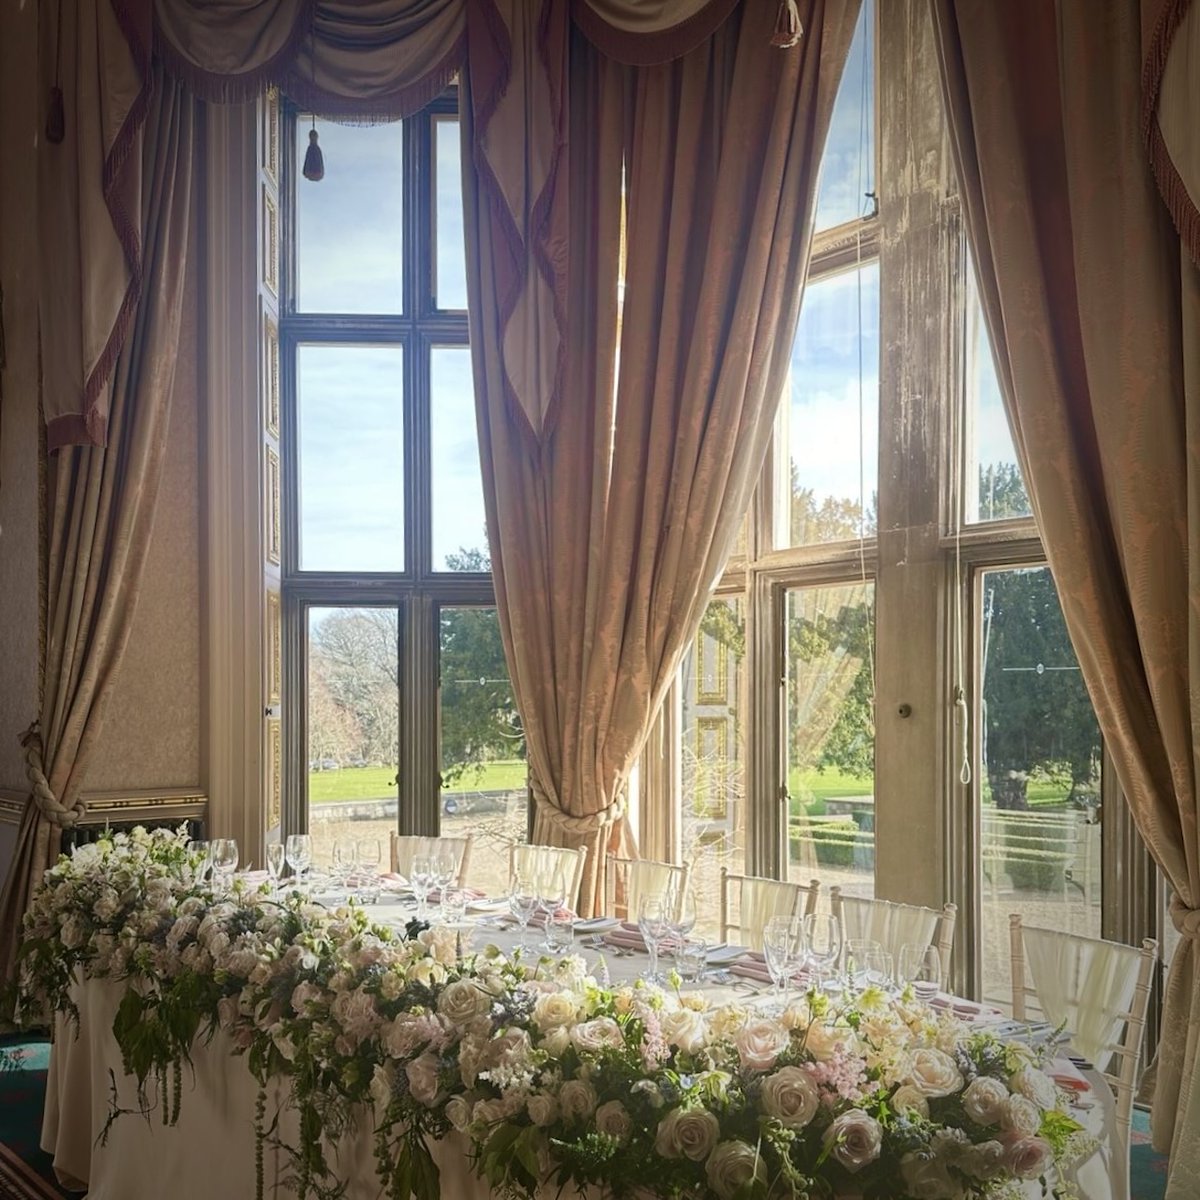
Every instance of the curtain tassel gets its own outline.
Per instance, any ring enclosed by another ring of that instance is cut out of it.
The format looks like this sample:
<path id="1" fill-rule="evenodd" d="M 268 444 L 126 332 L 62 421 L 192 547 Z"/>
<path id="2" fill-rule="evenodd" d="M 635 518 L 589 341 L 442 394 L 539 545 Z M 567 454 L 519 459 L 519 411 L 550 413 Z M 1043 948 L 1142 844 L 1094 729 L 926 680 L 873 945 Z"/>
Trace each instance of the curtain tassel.
<path id="1" fill-rule="evenodd" d="M 308 147 L 305 156 L 302 171 L 304 177 L 309 180 L 315 182 L 323 179 L 325 171 L 322 151 L 319 145 L 318 132 L 315 127 L 310 130 Z"/>
<path id="2" fill-rule="evenodd" d="M 770 43 L 773 47 L 788 48 L 798 45 L 803 33 L 803 29 L 796 0 L 781 0 L 779 7 L 776 24 Z"/>
<path id="3" fill-rule="evenodd" d="M 65 135 L 65 121 L 64 96 L 61 87 L 55 85 L 50 89 L 48 110 L 46 122 L 45 134 L 47 141 L 53 144 L 58 144 L 63 142 Z"/>

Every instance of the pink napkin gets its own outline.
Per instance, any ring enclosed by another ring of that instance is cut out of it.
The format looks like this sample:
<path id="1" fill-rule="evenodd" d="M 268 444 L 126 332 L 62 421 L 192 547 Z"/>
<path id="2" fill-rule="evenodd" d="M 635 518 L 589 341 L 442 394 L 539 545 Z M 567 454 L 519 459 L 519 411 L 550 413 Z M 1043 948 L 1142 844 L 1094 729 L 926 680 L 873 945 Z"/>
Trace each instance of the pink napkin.
<path id="1" fill-rule="evenodd" d="M 402 875 L 392 872 L 383 872 L 380 877 L 382 890 L 393 892 L 409 889 L 408 880 Z"/>
<path id="2" fill-rule="evenodd" d="M 610 932 L 603 937 L 605 942 L 618 948 L 635 950 L 643 952 L 647 950 L 645 940 L 638 926 L 628 921 L 622 923 L 620 927 Z M 677 941 L 671 937 L 664 937 L 659 944 L 660 953 L 674 951 Z"/>
<path id="3" fill-rule="evenodd" d="M 997 1011 L 978 1002 L 944 993 L 940 993 L 929 1001 L 930 1006 L 936 1009 L 949 1009 L 956 1016 L 963 1020 L 970 1021 L 981 1016 L 990 1015 Z"/>
<path id="4" fill-rule="evenodd" d="M 731 974 L 764 983 L 774 983 L 773 978 L 765 962 L 764 956 L 758 953 L 752 952 L 741 958 L 734 961 L 727 968 Z"/>
<path id="5" fill-rule="evenodd" d="M 471 888 L 460 889 L 465 897 L 466 901 L 476 900 L 484 898 L 486 893 L 480 890 Z M 441 903 L 441 889 L 435 889 L 429 893 L 428 902 L 435 904 Z"/>
<path id="6" fill-rule="evenodd" d="M 1091 1084 L 1075 1064 L 1068 1059 L 1055 1059 L 1049 1065 L 1047 1073 L 1059 1086 L 1070 1091 L 1078 1093 L 1086 1092 L 1091 1090 Z"/>

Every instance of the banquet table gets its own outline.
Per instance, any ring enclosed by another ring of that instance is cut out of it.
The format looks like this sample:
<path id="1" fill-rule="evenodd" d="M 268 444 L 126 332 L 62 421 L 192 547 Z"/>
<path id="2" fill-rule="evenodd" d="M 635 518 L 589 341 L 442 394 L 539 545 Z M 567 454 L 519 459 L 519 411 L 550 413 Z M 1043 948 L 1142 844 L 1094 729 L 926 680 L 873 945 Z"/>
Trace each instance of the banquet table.
<path id="1" fill-rule="evenodd" d="M 58 1180 L 69 1190 L 86 1191 L 90 1200 L 137 1200 L 140 1196 L 177 1200 L 254 1197 L 256 1083 L 228 1035 L 219 1031 L 210 1042 L 198 1041 L 185 1071 L 178 1124 L 165 1126 L 157 1106 L 146 1117 L 137 1111 L 135 1080 L 125 1075 L 112 1024 L 127 984 L 93 979 L 78 983 L 72 992 L 79 1011 L 78 1027 L 59 1014 L 49 1068 L 41 1145 L 51 1155 Z M 1123 1200 L 1123 1190 L 1111 1182 L 1125 1171 L 1121 1148 L 1114 1144 L 1115 1105 L 1102 1076 L 1088 1071 L 1090 1106 L 1075 1114 L 1100 1145 L 1076 1170 L 1079 1200 Z M 364 1110 L 356 1127 L 328 1149 L 339 1178 L 349 1179 L 345 1200 L 377 1200 L 381 1188 L 374 1169 L 370 1112 Z M 490 1196 L 489 1186 L 471 1172 L 466 1135 L 452 1134 L 431 1148 L 441 1173 L 442 1194 L 466 1199 Z M 613 984 L 635 977 L 646 968 L 646 955 L 614 955 L 579 937 L 576 948 L 589 963 L 607 971 Z M 274 1200 L 292 1200 L 289 1157 L 281 1149 L 267 1145 L 264 1157 L 265 1196 Z M 295 1145 L 297 1129 L 280 1087 L 267 1092 L 268 1121 L 279 1111 L 279 1138 Z M 766 992 L 724 982 L 703 985 L 714 1001 L 752 1004 Z M 475 950 L 489 943 L 510 952 L 520 939 L 517 931 L 484 924 L 472 933 Z M 377 906 L 377 919 L 402 924 L 413 912 L 393 896 Z M 1025 1185 L 1031 1199 L 1042 1195 L 1037 1183 Z M 541 932 L 531 929 L 527 938 L 531 952 Z M 152 1106 L 157 1094 L 152 1078 L 146 1085 Z M 113 1104 L 126 1111 L 109 1125 Z M 545 1196 L 555 1196 L 559 1189 L 548 1185 Z"/>

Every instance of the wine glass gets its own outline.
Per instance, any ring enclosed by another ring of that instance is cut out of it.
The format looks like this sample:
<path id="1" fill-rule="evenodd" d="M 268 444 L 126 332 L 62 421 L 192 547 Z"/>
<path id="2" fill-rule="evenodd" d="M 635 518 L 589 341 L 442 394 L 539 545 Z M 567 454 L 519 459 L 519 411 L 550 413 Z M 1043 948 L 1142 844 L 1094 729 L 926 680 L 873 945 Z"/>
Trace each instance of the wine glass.
<path id="1" fill-rule="evenodd" d="M 203 883 L 208 876 L 212 863 L 212 844 L 208 841 L 189 841 L 189 852 L 198 860 L 194 868 L 194 882 Z"/>
<path id="2" fill-rule="evenodd" d="M 239 852 L 236 840 L 231 838 L 216 839 L 213 845 L 213 867 L 222 890 L 228 892 L 231 888 L 233 876 L 237 869 L 239 858 Z"/>
<path id="3" fill-rule="evenodd" d="M 763 931 L 763 949 L 765 962 L 774 982 L 776 998 L 780 1001 L 780 1010 L 786 1008 L 791 977 L 803 962 L 806 945 L 803 918 L 788 915 L 776 915 L 769 919 Z"/>
<path id="4" fill-rule="evenodd" d="M 455 856 L 451 853 L 443 851 L 435 856 L 432 861 L 432 872 L 433 882 L 438 891 L 438 903 L 445 920 L 445 896 L 447 891 L 456 880 L 457 874 L 457 862 Z"/>
<path id="5" fill-rule="evenodd" d="M 333 857 L 334 875 L 337 882 L 349 895 L 351 891 L 353 878 L 357 869 L 357 842 L 352 839 L 335 839 L 333 847 Z"/>
<path id="6" fill-rule="evenodd" d="M 285 849 L 285 858 L 295 875 L 298 886 L 303 886 L 304 876 L 311 866 L 312 858 L 312 844 L 310 834 L 292 834 L 287 837 Z"/>
<path id="7" fill-rule="evenodd" d="M 648 982 L 658 982 L 660 978 L 658 969 L 659 943 L 669 929 L 670 909 L 668 899 L 665 895 L 660 893 L 641 897 L 638 906 L 638 926 L 650 955 L 650 960 L 647 972 L 641 977 Z"/>
<path id="8" fill-rule="evenodd" d="M 510 911 L 519 924 L 521 932 L 519 945 L 521 949 L 525 950 L 528 924 L 539 902 L 536 886 L 530 877 L 519 873 L 514 877 L 508 900 Z"/>
<path id="9" fill-rule="evenodd" d="M 545 914 L 545 923 L 543 948 L 550 952 L 554 950 L 551 935 L 551 926 L 556 915 L 566 902 L 566 882 L 562 870 L 551 867 L 542 872 L 538 886 L 539 902 Z"/>
<path id="10" fill-rule="evenodd" d="M 686 942 L 697 921 L 697 910 L 694 891 L 690 888 L 676 889 L 669 894 L 670 910 L 670 931 L 676 950 Z"/>
<path id="11" fill-rule="evenodd" d="M 271 883 L 271 891 L 273 896 L 278 894 L 280 878 L 285 861 L 285 846 L 281 843 L 271 843 L 266 846 L 265 857 L 266 867 Z"/>
<path id="12" fill-rule="evenodd" d="M 410 884 L 417 901 L 417 920 L 427 920 L 427 903 L 429 894 L 433 884 L 433 861 L 429 856 L 419 855 L 412 859 L 410 871 Z"/>
<path id="13" fill-rule="evenodd" d="M 378 903 L 380 891 L 379 870 L 382 864 L 382 848 L 378 838 L 363 838 L 358 841 L 357 851 L 360 874 L 360 888 L 364 903 Z"/>
<path id="14" fill-rule="evenodd" d="M 803 918 L 803 931 L 807 953 L 807 961 L 812 964 L 818 985 L 827 971 L 839 958 L 842 948 L 842 933 L 839 920 L 830 913 L 811 913 Z"/>
<path id="15" fill-rule="evenodd" d="M 900 962 L 900 982 L 911 984 L 917 998 L 926 1003 L 936 997 L 942 985 L 942 968 L 940 951 L 933 945 L 915 945 L 907 944 L 901 947 Z"/>

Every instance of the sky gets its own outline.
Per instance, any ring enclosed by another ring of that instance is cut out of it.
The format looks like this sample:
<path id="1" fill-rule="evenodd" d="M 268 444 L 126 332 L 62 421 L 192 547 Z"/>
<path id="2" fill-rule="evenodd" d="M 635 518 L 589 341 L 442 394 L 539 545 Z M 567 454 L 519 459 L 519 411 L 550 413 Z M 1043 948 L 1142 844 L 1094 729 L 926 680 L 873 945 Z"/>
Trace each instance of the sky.
<path id="1" fill-rule="evenodd" d="M 299 453 L 302 569 L 403 571 L 403 397 L 405 366 L 399 347 L 309 346 L 299 348 Z M 399 313 L 402 305 L 402 124 L 356 127 L 316 122 L 327 171 L 321 183 L 298 180 L 297 231 L 298 306 L 301 312 Z M 808 287 L 794 344 L 786 409 L 787 440 L 802 483 L 818 497 L 859 500 L 860 398 L 866 502 L 876 490 L 878 445 L 879 305 L 878 266 L 869 263 L 859 274 L 853 270 Z M 434 569 L 445 568 L 447 553 L 486 545 L 469 351 L 461 347 L 434 347 L 431 358 L 431 440 Z M 823 230 L 858 218 L 870 209 L 863 193 L 875 187 L 873 0 L 863 6 L 834 109 L 818 192 L 816 227 Z M 458 122 L 451 118 L 435 122 L 435 288 L 440 308 L 465 309 L 466 297 Z M 976 459 L 982 463 L 1016 460 L 988 352 L 977 355 Z M 298 156 L 307 148 L 310 122 L 301 120 L 296 131 Z M 860 388 L 859 327 L 862 331 L 862 376 Z"/>

